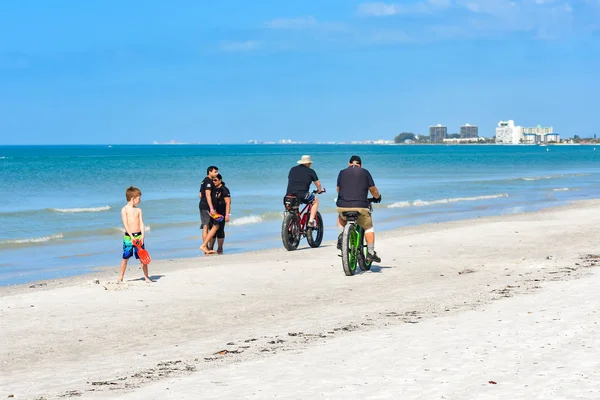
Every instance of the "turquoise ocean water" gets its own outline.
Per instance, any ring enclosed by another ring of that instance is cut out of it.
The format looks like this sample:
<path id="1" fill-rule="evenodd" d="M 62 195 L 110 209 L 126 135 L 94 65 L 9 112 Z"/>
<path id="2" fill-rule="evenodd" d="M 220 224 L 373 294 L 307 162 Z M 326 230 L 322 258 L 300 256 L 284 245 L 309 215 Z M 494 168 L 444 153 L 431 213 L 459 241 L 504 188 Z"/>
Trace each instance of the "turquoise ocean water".
<path id="1" fill-rule="evenodd" d="M 232 219 L 227 228 L 225 251 L 229 253 L 279 247 L 282 206 L 288 171 L 303 154 L 310 154 L 321 181 L 329 191 L 320 197 L 326 228 L 324 240 L 335 240 L 335 185 L 337 175 L 353 154 L 361 155 L 364 167 L 370 170 L 384 198 L 373 214 L 377 231 L 410 225 L 536 210 L 564 204 L 568 201 L 600 197 L 600 150 L 592 146 L 442 146 L 325 145 L 99 145 L 95 146 L 0 146 L 0 286 L 86 273 L 96 266 L 118 265 L 121 257 L 122 233 L 120 210 L 125 203 L 125 190 L 130 184 L 139 187 L 143 193 L 141 206 L 148 229 L 146 240 L 147 247 L 154 260 L 201 256 L 197 191 L 209 165 L 217 165 L 232 194 Z"/>

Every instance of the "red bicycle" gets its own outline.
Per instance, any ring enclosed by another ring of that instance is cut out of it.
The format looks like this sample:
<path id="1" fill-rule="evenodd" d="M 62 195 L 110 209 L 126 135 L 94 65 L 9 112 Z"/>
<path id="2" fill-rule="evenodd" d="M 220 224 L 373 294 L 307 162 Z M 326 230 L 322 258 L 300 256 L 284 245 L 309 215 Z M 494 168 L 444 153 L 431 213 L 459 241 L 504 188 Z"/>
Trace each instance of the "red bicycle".
<path id="1" fill-rule="evenodd" d="M 289 251 L 296 250 L 302 237 L 306 237 L 309 246 L 313 248 L 319 247 L 322 241 L 324 229 L 323 222 L 321 215 L 318 211 L 315 218 L 315 227 L 307 227 L 307 225 L 312 207 L 312 202 L 308 204 L 300 211 L 300 200 L 294 195 L 287 195 L 284 197 L 283 201 L 285 208 L 282 225 L 281 236 L 284 247 Z M 316 190 L 311 193 L 316 194 Z"/>

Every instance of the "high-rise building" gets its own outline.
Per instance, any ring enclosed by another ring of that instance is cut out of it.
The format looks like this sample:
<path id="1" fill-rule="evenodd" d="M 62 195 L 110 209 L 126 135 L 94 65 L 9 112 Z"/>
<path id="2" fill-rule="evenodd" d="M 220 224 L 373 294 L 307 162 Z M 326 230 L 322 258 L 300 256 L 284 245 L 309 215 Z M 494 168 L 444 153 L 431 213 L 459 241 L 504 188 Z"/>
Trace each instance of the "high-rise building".
<path id="1" fill-rule="evenodd" d="M 473 125 L 467 124 L 460 126 L 460 138 L 477 138 L 478 136 L 478 127 Z"/>
<path id="2" fill-rule="evenodd" d="M 446 139 L 447 135 L 447 127 L 440 124 L 439 124 L 435 126 L 430 126 L 429 130 L 430 140 L 431 143 L 443 143 L 443 140 Z"/>
<path id="3" fill-rule="evenodd" d="M 500 121 L 496 130 L 496 143 L 511 144 L 518 144 L 522 142 L 523 136 L 523 128 L 515 125 L 513 119 L 508 121 Z"/>

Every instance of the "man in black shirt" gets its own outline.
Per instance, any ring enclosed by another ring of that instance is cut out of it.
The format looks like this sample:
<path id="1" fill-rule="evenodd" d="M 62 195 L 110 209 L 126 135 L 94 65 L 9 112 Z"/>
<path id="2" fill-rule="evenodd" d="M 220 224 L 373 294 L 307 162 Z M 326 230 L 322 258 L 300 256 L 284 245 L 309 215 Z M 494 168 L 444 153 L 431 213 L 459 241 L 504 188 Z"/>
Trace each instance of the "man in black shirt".
<path id="1" fill-rule="evenodd" d="M 339 234 L 337 247 L 341 250 L 342 233 L 347 221 L 341 213 L 349 211 L 355 211 L 360 213 L 357 223 L 365 230 L 365 236 L 368 251 L 367 256 L 367 262 L 381 262 L 374 249 L 375 236 L 371 214 L 369 208 L 368 193 L 370 193 L 378 204 L 381 200 L 381 196 L 368 170 L 362 168 L 361 158 L 355 154 L 349 159 L 348 167 L 340 172 L 337 179 L 337 184 L 338 198 L 336 203 L 338 212 L 338 228 Z"/>
<path id="2" fill-rule="evenodd" d="M 307 204 L 312 203 L 312 206 L 307 227 L 312 228 L 316 228 L 315 220 L 318 209 L 319 202 L 317 197 L 309 191 L 311 183 L 314 183 L 317 189 L 317 193 L 321 193 L 323 192 L 321 184 L 315 171 L 311 168 L 312 164 L 312 158 L 308 155 L 303 155 L 299 161 L 297 161 L 297 166 L 291 168 L 288 175 L 288 184 L 286 193 L 294 195 L 298 198 L 300 202 Z"/>
<path id="3" fill-rule="evenodd" d="M 213 179 L 217 178 L 218 172 L 218 168 L 215 166 L 209 166 L 207 169 L 207 175 L 201 183 L 199 194 L 200 201 L 199 205 L 201 222 L 201 227 L 203 230 L 202 235 L 203 243 L 208 232 L 208 225 L 211 219 L 210 214 L 215 214 L 215 208 L 212 201 L 212 196 L 214 189 Z"/>

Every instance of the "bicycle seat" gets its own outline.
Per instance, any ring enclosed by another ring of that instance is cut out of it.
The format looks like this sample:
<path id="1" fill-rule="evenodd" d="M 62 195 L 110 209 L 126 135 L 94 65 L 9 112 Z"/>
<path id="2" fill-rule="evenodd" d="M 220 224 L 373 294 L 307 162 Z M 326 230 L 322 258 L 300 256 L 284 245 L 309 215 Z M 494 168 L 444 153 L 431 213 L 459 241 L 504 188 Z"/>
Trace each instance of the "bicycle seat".
<path id="1" fill-rule="evenodd" d="M 360 215 L 360 213 L 355 211 L 347 211 L 342 213 L 343 216 L 347 218 L 346 219 L 350 221 L 357 220 Z"/>

